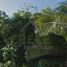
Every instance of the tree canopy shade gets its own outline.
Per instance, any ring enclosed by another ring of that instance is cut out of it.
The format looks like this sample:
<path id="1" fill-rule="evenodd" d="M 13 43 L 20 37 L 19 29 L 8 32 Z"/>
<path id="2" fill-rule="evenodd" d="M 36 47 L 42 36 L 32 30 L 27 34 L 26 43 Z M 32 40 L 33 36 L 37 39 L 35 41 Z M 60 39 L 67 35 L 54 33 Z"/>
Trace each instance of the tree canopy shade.
<path id="1" fill-rule="evenodd" d="M 56 9 L 57 10 L 53 10 L 49 7 L 46 8 L 41 10 L 40 12 L 34 13 L 32 14 L 31 12 L 22 10 L 19 10 L 13 14 L 13 16 L 9 18 L 9 17 L 4 11 L 0 11 L 0 67 L 25 67 L 23 66 L 30 67 L 41 67 L 39 66 L 43 67 L 45 66 L 49 67 L 52 66 L 47 63 L 53 64 L 44 60 L 41 59 L 43 59 L 42 56 L 45 57 L 44 55 L 46 54 L 50 55 L 48 56 L 49 58 L 51 54 L 52 58 L 54 56 L 62 56 L 66 57 L 67 55 L 67 48 L 66 50 L 67 46 L 67 25 L 66 27 L 67 22 L 66 7 L 67 9 L 66 3 L 64 4 L 61 3 Z M 49 46 L 54 47 L 49 49 L 51 50 L 45 51 L 44 50 L 45 48 L 43 49 L 39 49 L 39 46 L 45 47 L 44 46 Z M 37 48 L 32 48 L 34 49 L 30 48 L 30 49 L 27 47 L 31 47 L 32 45 L 32 47 L 37 46 Z M 27 59 L 31 59 L 28 63 L 28 60 Z M 32 60 L 36 60 L 35 62 Z M 25 58 L 26 57 L 28 58 Z M 40 60 L 37 60 L 38 59 Z M 35 65 L 32 65 L 33 64 Z"/>

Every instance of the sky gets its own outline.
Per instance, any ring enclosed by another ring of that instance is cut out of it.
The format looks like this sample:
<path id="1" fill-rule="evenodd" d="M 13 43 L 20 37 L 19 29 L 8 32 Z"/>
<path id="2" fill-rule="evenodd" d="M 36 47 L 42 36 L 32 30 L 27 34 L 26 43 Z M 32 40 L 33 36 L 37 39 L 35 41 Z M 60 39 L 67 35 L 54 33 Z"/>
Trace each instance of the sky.
<path id="1" fill-rule="evenodd" d="M 7 15 L 13 15 L 11 14 L 15 12 L 19 9 L 24 8 L 25 10 L 26 6 L 30 5 L 34 5 L 32 6 L 37 7 L 37 10 L 35 9 L 36 10 L 33 9 L 30 10 L 33 11 L 37 11 L 38 10 L 39 11 L 42 9 L 47 7 L 48 6 L 52 8 L 54 8 L 58 6 L 56 5 L 60 2 L 65 1 L 63 0 L 0 0 L 0 10 L 5 11 Z"/>

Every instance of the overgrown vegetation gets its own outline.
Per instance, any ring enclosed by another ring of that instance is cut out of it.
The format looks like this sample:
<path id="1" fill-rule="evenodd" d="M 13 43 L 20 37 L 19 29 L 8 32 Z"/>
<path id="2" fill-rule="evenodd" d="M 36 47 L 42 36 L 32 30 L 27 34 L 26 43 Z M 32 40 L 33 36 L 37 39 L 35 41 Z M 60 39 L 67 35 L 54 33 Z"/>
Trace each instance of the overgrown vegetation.
<path id="1" fill-rule="evenodd" d="M 66 3 L 62 3 L 54 10 L 53 11 L 50 7 L 46 7 L 48 8 L 42 10 L 39 12 L 33 14 L 30 12 L 22 10 L 20 10 L 15 13 L 14 13 L 12 17 L 10 17 L 7 15 L 6 14 L 4 11 L 0 11 L 0 67 L 59 67 L 59 64 L 61 64 L 61 62 L 57 61 L 56 60 L 54 64 L 53 61 L 51 63 L 50 60 L 45 60 L 41 59 L 37 61 L 37 57 L 36 60 L 36 62 L 34 63 L 27 62 L 26 57 L 25 59 L 26 54 L 25 54 L 27 47 L 33 46 L 38 45 L 36 46 L 42 45 L 40 46 L 47 45 L 45 46 L 50 45 L 56 47 L 58 47 L 58 53 L 67 55 L 66 52 L 67 54 L 66 50 L 67 44 L 67 5 Z M 54 51 L 55 51 L 55 49 L 51 50 Z"/>

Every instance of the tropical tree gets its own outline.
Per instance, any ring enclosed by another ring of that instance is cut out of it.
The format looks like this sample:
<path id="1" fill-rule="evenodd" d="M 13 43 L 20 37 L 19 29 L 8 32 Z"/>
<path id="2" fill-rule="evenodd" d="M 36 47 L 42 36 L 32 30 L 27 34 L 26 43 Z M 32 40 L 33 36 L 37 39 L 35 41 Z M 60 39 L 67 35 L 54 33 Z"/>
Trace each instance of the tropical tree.
<path id="1" fill-rule="evenodd" d="M 55 10 L 55 11 L 57 15 L 57 19 L 58 17 L 61 22 L 67 22 L 67 1 L 62 1 L 64 2 L 60 2 Z"/>
<path id="2" fill-rule="evenodd" d="M 20 67 L 24 64 L 22 63 L 25 63 L 25 52 L 26 48 L 24 47 L 31 45 L 33 45 L 27 40 L 30 38 L 28 38 L 31 34 L 32 36 L 32 42 L 34 39 L 34 35 L 35 37 L 34 31 L 35 29 L 33 23 L 32 14 L 29 12 L 20 11 L 15 13 L 14 14 L 12 18 L 11 16 L 11 22 L 12 22 L 10 30 L 7 34 L 6 39 L 7 37 L 8 43 L 6 47 L 5 46 L 6 49 L 3 48 L 3 51 L 6 53 L 4 57 L 5 57 L 5 61 L 8 60 L 9 62 L 9 60 L 16 64 L 16 67 Z"/>

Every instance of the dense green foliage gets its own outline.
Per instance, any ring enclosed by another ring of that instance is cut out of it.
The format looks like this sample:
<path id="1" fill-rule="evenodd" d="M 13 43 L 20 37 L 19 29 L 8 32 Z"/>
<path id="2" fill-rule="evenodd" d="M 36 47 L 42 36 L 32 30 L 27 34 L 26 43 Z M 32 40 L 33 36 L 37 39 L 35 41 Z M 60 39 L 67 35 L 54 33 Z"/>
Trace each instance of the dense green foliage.
<path id="1" fill-rule="evenodd" d="M 36 46 L 43 45 L 41 46 L 46 45 L 46 46 L 48 45 L 56 47 L 58 47 L 58 53 L 62 54 L 66 54 L 67 56 L 66 52 L 67 54 L 66 50 L 67 46 L 67 4 L 63 2 L 54 10 L 53 10 L 49 7 L 46 8 L 41 10 L 42 11 L 33 14 L 30 12 L 22 10 L 19 10 L 15 13 L 14 13 L 12 17 L 10 17 L 7 15 L 6 14 L 4 11 L 0 11 L 0 67 L 46 67 L 44 66 L 49 67 L 59 67 L 59 64 L 62 62 L 56 61 L 53 63 L 53 61 L 50 62 L 50 60 L 43 60 L 41 59 L 37 61 L 33 63 L 28 63 L 25 58 L 25 52 L 27 48 L 27 47 L 32 46 L 38 45 Z M 55 51 L 55 49 L 52 50 Z M 37 58 L 35 59 L 37 60 Z M 58 24 L 60 25 L 57 25 Z M 35 65 L 32 65 L 33 64 Z"/>

